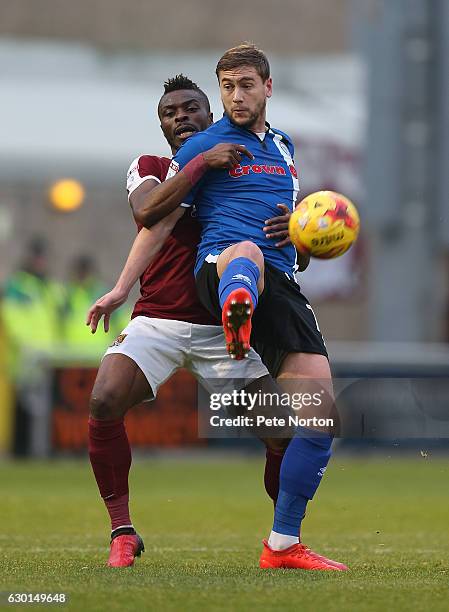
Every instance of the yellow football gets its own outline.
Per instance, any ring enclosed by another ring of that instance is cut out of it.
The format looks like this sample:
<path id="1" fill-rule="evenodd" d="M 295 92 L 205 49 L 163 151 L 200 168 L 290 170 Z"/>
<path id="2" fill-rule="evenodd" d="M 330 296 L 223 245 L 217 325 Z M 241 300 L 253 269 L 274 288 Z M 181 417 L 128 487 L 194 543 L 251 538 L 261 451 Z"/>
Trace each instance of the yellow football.
<path id="1" fill-rule="evenodd" d="M 305 252 L 316 258 L 327 259 L 339 257 L 348 250 L 357 238 L 360 226 L 359 214 L 354 204 L 346 197 L 338 193 L 330 191 L 320 191 L 309 195 L 298 204 L 289 221 L 289 232 L 291 240 L 300 252 Z"/>

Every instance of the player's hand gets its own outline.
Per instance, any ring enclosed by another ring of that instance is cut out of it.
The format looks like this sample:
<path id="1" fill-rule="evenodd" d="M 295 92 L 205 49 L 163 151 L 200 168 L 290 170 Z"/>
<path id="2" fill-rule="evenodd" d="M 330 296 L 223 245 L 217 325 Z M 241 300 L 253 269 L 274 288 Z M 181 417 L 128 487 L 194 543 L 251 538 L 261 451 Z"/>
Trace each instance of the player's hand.
<path id="1" fill-rule="evenodd" d="M 274 246 L 281 248 L 291 243 L 288 231 L 288 227 L 291 211 L 287 205 L 283 204 L 276 205 L 282 210 L 284 214 L 267 220 L 263 229 L 268 239 L 273 239 L 275 238 L 279 240 Z"/>
<path id="2" fill-rule="evenodd" d="M 229 143 L 221 143 L 208 150 L 203 153 L 203 157 L 210 169 L 231 169 L 239 166 L 243 155 L 251 160 L 255 159 L 253 155 L 244 145 Z"/>
<path id="3" fill-rule="evenodd" d="M 128 295 L 115 288 L 100 298 L 92 305 L 88 311 L 86 321 L 86 325 L 90 326 L 91 332 L 95 333 L 102 316 L 104 320 L 103 324 L 105 333 L 109 331 L 109 323 L 112 312 L 121 306 L 127 299 Z"/>

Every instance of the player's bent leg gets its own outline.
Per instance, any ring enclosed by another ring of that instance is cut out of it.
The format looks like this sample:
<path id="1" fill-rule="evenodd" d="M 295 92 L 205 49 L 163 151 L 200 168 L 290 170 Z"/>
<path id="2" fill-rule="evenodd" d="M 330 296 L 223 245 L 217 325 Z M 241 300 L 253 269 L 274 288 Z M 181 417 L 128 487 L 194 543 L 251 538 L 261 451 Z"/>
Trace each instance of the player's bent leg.
<path id="1" fill-rule="evenodd" d="M 111 354 L 105 356 L 100 366 L 90 401 L 89 438 L 89 456 L 98 487 L 111 519 L 111 547 L 108 565 L 112 567 L 127 567 L 133 565 L 135 557 L 140 555 L 144 548 L 143 541 L 135 531 L 129 514 L 129 499 L 128 478 L 131 465 L 131 451 L 123 419 L 126 412 L 133 406 L 152 397 L 151 387 L 140 369 L 133 360 L 123 354 Z"/>
<path id="2" fill-rule="evenodd" d="M 257 282 L 258 294 L 262 293 L 264 286 L 264 258 L 261 250 L 255 243 L 248 241 L 242 241 L 244 242 L 237 243 L 223 250 L 220 254 L 217 261 L 217 272 L 220 279 L 222 278 L 223 274 L 231 262 L 238 258 L 244 258 L 249 260 L 257 266 L 260 275 Z"/>
<path id="3" fill-rule="evenodd" d="M 253 242 L 245 241 L 227 248 L 219 256 L 217 262 L 217 273 L 220 279 L 218 290 L 218 295 L 222 312 L 222 322 L 225 335 L 227 350 L 230 356 L 238 360 L 247 357 L 250 349 L 251 319 L 252 314 L 257 305 L 258 295 L 263 290 L 264 268 L 264 259 L 261 251 Z"/>

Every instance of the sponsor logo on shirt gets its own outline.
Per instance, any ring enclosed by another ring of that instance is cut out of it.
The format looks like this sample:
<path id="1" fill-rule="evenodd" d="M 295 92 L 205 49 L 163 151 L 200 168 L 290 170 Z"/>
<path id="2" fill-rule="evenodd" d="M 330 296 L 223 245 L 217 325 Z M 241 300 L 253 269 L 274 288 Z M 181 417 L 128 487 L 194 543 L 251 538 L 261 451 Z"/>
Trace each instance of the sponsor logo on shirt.
<path id="1" fill-rule="evenodd" d="M 289 165 L 289 169 L 291 173 L 294 178 L 298 178 L 297 170 L 296 169 L 294 165 Z"/>
<path id="2" fill-rule="evenodd" d="M 281 166 L 271 165 L 262 165 L 254 164 L 252 165 L 238 166 L 230 170 L 229 171 L 229 175 L 234 178 L 240 178 L 241 176 L 248 175 L 251 173 L 258 174 L 267 174 L 271 175 L 275 174 L 285 176 L 287 173 L 285 167 Z M 290 164 L 289 169 L 291 174 L 297 179 L 297 172 L 294 166 Z"/>

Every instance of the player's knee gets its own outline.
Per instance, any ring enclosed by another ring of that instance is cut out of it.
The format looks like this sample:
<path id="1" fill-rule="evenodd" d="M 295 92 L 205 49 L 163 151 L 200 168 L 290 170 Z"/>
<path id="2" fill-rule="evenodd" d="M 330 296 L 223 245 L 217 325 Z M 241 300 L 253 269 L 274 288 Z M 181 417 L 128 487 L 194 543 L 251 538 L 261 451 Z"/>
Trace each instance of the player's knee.
<path id="1" fill-rule="evenodd" d="M 236 245 L 235 256 L 238 257 L 245 257 L 251 260 L 258 265 L 259 269 L 263 269 L 264 258 L 261 249 L 254 243 L 250 241 L 242 241 Z"/>
<path id="2" fill-rule="evenodd" d="M 90 415 L 94 418 L 100 420 L 111 420 L 119 418 L 123 416 L 123 408 L 117 394 L 112 390 L 104 388 L 99 389 L 94 389 L 91 395 L 89 403 Z"/>

